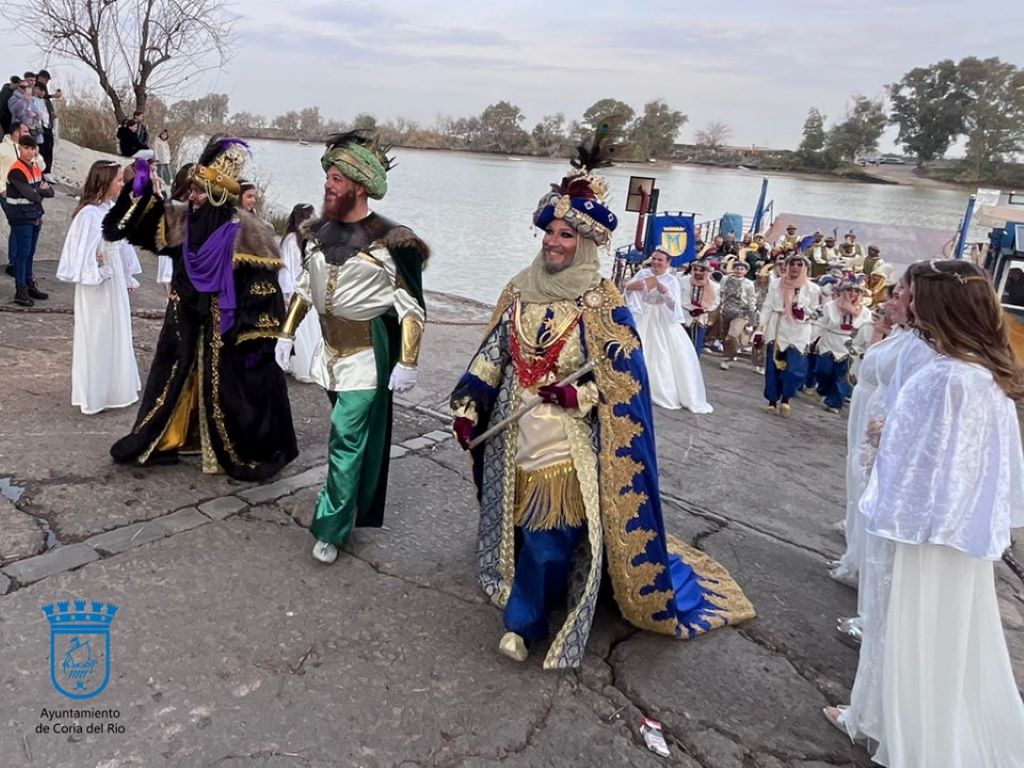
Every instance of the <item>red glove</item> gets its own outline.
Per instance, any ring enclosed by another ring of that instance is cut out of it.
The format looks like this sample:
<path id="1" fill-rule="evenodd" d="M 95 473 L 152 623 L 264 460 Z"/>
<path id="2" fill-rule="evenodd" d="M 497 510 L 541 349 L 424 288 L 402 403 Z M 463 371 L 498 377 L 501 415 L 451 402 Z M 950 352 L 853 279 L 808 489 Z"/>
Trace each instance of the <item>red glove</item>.
<path id="1" fill-rule="evenodd" d="M 452 430 L 459 444 L 464 450 L 468 450 L 474 428 L 474 424 L 470 419 L 463 417 L 456 417 L 453 424 Z"/>
<path id="2" fill-rule="evenodd" d="M 556 385 L 547 385 L 539 388 L 538 394 L 543 401 L 547 403 L 555 404 L 567 409 L 578 409 L 578 400 L 576 388 L 571 385 L 560 386 Z"/>
<path id="3" fill-rule="evenodd" d="M 793 307 L 792 312 L 792 316 L 797 320 L 803 320 L 805 316 L 805 312 L 803 308 L 799 307 Z"/>

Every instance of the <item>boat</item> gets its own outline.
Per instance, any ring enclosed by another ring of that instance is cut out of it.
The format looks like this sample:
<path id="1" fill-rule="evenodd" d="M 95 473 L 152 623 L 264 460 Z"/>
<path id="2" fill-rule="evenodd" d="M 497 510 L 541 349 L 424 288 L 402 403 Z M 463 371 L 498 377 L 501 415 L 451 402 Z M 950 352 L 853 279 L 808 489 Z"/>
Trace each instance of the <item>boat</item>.
<path id="1" fill-rule="evenodd" d="M 306 147 L 311 146 L 309 142 L 305 140 L 298 140 L 296 145 L 302 147 Z"/>
<path id="2" fill-rule="evenodd" d="M 1024 359 L 1024 195 L 1010 192 L 1005 205 L 992 206 L 979 217 L 991 226 L 987 242 L 974 249 L 981 264 L 991 276 L 1004 311 L 1015 321 L 1008 324 L 1011 345 L 1018 359 Z M 962 228 L 968 230 L 972 212 L 969 207 L 968 214 L 964 217 L 968 225 Z"/>

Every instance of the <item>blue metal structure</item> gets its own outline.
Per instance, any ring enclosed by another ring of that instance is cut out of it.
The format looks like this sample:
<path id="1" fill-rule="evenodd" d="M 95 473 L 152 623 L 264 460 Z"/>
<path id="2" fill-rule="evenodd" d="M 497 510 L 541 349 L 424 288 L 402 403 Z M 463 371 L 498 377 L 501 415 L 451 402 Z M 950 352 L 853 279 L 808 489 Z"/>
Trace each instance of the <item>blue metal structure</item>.
<path id="1" fill-rule="evenodd" d="M 763 177 L 762 182 L 761 189 L 757 205 L 752 221 L 751 228 L 751 232 L 756 233 L 760 232 L 764 213 L 767 190 L 769 181 L 768 177 Z"/>
<path id="2" fill-rule="evenodd" d="M 969 198 L 967 206 L 958 237 L 956 250 L 954 255 L 954 259 L 962 261 L 976 202 L 976 196 L 972 194 Z"/>

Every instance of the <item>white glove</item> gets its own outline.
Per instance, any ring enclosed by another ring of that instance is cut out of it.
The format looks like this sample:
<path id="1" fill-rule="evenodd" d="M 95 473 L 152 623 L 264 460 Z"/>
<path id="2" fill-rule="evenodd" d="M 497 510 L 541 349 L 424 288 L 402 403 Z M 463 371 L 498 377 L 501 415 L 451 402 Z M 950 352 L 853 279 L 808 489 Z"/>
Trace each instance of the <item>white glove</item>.
<path id="1" fill-rule="evenodd" d="M 398 394 L 404 393 L 412 389 L 417 384 L 417 368 L 407 366 L 399 363 L 394 366 L 389 382 L 388 388 Z"/>
<path id="2" fill-rule="evenodd" d="M 282 338 L 277 341 L 275 348 L 275 359 L 280 368 L 286 372 L 290 370 L 290 358 L 294 344 L 294 340 Z"/>

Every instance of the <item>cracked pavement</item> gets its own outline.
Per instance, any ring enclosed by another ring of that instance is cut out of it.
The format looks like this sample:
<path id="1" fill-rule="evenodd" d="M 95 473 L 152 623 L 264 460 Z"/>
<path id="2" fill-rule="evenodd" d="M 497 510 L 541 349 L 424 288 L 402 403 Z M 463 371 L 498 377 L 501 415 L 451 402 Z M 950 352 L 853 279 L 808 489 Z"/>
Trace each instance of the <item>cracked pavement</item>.
<path id="1" fill-rule="evenodd" d="M 566 674 L 542 671 L 543 648 L 520 666 L 496 654 L 502 619 L 477 587 L 475 570 L 477 514 L 465 456 L 452 441 L 436 437 L 396 450 L 384 529 L 358 530 L 338 562 L 328 568 L 311 561 L 308 523 L 318 486 L 310 479 L 323 464 L 329 415 L 322 391 L 289 382 L 301 454 L 278 485 L 245 501 L 253 486 L 201 474 L 194 460 L 148 470 L 113 466 L 106 449 L 131 426 L 134 407 L 87 418 L 69 406 L 72 317 L 65 312 L 21 312 L 0 310 L 0 477 L 23 489 L 15 502 L 0 497 L 0 567 L 16 575 L 39 553 L 57 554 L 107 531 L 111 537 L 92 561 L 32 581 L 0 576 L 0 752 L 4 765 L 80 768 L 299 766 L 682 766 L 686 768 L 868 767 L 868 757 L 825 723 L 820 707 L 847 700 L 857 656 L 832 633 L 835 619 L 855 611 L 855 593 L 829 579 L 822 561 L 842 553 L 842 541 L 831 527 L 843 514 L 844 420 L 801 398 L 788 420 L 761 413 L 760 379 L 741 366 L 721 373 L 714 358 L 705 359 L 705 375 L 715 414 L 701 417 L 655 409 L 666 528 L 713 555 L 735 575 L 760 613 L 755 621 L 684 642 L 635 631 L 607 603 L 600 606 L 583 668 Z M 478 342 L 487 308 L 432 295 L 419 385 L 396 408 L 394 444 L 446 430 L 446 395 Z M 72 597 L 112 601 L 121 607 L 112 627 L 111 680 L 103 694 L 80 704 L 59 696 L 50 683 L 48 628 L 40 605 Z M 124 734 L 38 734 L 41 708 L 117 708 Z M 1024 584 L 1003 564 L 998 565 L 1000 600 L 1019 684 L 1024 681 Z M 145 258 L 144 289 L 133 298 L 139 363 L 147 367 L 158 327 L 161 294 L 151 283 L 152 259 Z M 672 755 L 662 759 L 645 749 L 638 727 L 644 714 L 662 722 Z M 44 251 L 40 269 L 56 310 L 71 306 L 71 288 L 55 282 Z"/>

